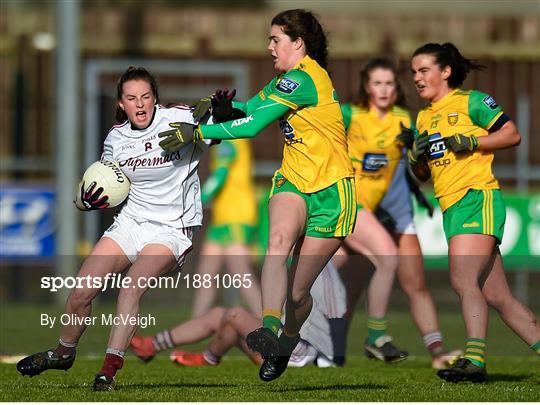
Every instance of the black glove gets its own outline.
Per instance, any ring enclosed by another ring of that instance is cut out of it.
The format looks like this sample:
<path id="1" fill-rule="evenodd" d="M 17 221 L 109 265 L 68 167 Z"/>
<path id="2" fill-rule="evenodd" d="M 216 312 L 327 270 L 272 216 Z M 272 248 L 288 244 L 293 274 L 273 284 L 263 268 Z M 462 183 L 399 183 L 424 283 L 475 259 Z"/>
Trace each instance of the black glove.
<path id="1" fill-rule="evenodd" d="M 446 146 L 456 154 L 472 152 L 478 147 L 478 142 L 477 138 L 473 135 L 467 136 L 460 134 L 454 134 L 453 136 L 446 138 Z"/>
<path id="2" fill-rule="evenodd" d="M 212 116 L 215 123 L 219 123 L 233 120 L 247 116 L 242 110 L 234 108 L 232 102 L 236 93 L 234 89 L 230 92 L 226 89 L 224 90 L 216 90 L 215 94 L 212 97 Z"/>
<path id="3" fill-rule="evenodd" d="M 165 151 L 170 152 L 178 151 L 181 147 L 192 142 L 195 142 L 202 139 L 202 135 L 198 129 L 197 125 L 183 122 L 173 122 L 168 125 L 174 129 L 161 132 L 158 135 L 159 138 L 164 138 L 158 143 Z"/>
<path id="4" fill-rule="evenodd" d="M 392 234 L 395 232 L 397 224 L 395 220 L 388 211 L 384 210 L 380 205 L 376 208 L 375 213 L 375 215 L 378 220 L 383 226 L 387 231 L 388 233 Z"/>
<path id="5" fill-rule="evenodd" d="M 193 110 L 192 115 L 195 122 L 199 122 L 209 111 L 212 106 L 212 102 L 211 100 L 213 96 L 211 95 L 201 99 L 195 104 L 193 106 Z"/>
<path id="6" fill-rule="evenodd" d="M 406 128 L 401 122 L 400 124 L 401 128 L 401 132 L 396 138 L 396 143 L 405 147 L 408 149 L 411 149 L 413 145 L 415 137 L 415 131 L 409 128 Z"/>
<path id="7" fill-rule="evenodd" d="M 408 169 L 405 173 L 406 180 L 408 184 L 410 190 L 414 195 L 416 200 L 419 205 L 427 209 L 429 217 L 433 217 L 434 209 L 433 205 L 431 203 L 424 194 L 416 182 L 412 177 Z"/>
<path id="8" fill-rule="evenodd" d="M 411 148 L 407 152 L 408 160 L 412 165 L 416 164 L 421 156 L 425 154 L 429 144 L 429 134 L 425 131 L 417 137 L 413 142 Z"/>
<path id="9" fill-rule="evenodd" d="M 79 190 L 76 196 L 76 200 L 74 202 L 77 208 L 83 211 L 98 210 L 107 208 L 109 205 L 108 200 L 109 196 L 100 194 L 104 191 L 102 187 L 98 187 L 95 191 L 94 189 L 97 184 L 96 182 L 91 182 L 89 186 L 85 190 L 85 185 L 84 180 L 79 183 Z"/>

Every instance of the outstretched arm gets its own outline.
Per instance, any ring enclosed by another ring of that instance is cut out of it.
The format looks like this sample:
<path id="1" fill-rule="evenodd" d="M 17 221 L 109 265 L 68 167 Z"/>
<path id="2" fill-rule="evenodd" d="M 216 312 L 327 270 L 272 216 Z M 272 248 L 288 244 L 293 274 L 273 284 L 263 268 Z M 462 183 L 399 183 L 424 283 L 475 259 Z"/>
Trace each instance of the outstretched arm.
<path id="1" fill-rule="evenodd" d="M 243 118 L 214 125 L 200 125 L 198 129 L 203 139 L 214 139 L 225 140 L 230 139 L 253 138 L 263 129 L 289 111 L 289 107 L 270 99 L 266 99 L 260 103 L 252 113 Z"/>

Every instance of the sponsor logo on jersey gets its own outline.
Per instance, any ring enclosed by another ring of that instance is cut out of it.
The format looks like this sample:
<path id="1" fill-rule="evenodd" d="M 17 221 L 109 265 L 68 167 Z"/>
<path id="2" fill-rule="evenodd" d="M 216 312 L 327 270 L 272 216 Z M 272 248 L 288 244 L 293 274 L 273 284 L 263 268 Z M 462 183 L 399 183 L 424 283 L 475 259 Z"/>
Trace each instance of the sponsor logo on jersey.
<path id="1" fill-rule="evenodd" d="M 489 95 L 483 98 L 485 99 L 482 100 L 485 105 L 492 110 L 495 110 L 498 106 L 498 105 L 494 99 L 490 96 Z"/>
<path id="2" fill-rule="evenodd" d="M 279 82 L 276 87 L 277 90 L 285 94 L 292 94 L 300 85 L 299 83 L 291 79 L 287 78 L 282 78 Z"/>
<path id="3" fill-rule="evenodd" d="M 294 129 L 286 119 L 280 117 L 279 122 L 279 126 L 286 140 L 292 140 L 294 137 Z"/>
<path id="4" fill-rule="evenodd" d="M 439 159 L 441 160 L 436 160 L 433 162 L 432 163 L 433 166 L 438 167 L 443 167 L 443 168 L 450 165 L 451 163 L 450 159 Z"/>
<path id="5" fill-rule="evenodd" d="M 388 166 L 388 157 L 384 154 L 370 153 L 366 153 L 363 160 L 362 165 L 362 170 L 366 172 L 377 172 L 382 168 Z"/>
<path id="6" fill-rule="evenodd" d="M 448 121 L 448 124 L 452 126 L 456 125 L 458 121 L 458 117 L 459 117 L 457 112 L 453 113 L 449 113 L 447 117 Z"/>
<path id="7" fill-rule="evenodd" d="M 467 223 L 463 224 L 462 227 L 465 228 L 475 228 L 480 226 L 480 225 L 477 221 L 473 221 L 475 222 Z"/>
<path id="8" fill-rule="evenodd" d="M 429 140 L 428 156 L 430 160 L 437 159 L 443 157 L 446 150 L 447 149 L 445 140 L 442 137 L 440 133 L 437 133 L 430 135 Z"/>
<path id="9" fill-rule="evenodd" d="M 303 143 L 303 139 L 301 138 L 295 138 L 294 128 L 292 126 L 286 119 L 280 118 L 279 123 L 280 128 L 285 138 L 285 141 L 288 146 L 298 143 Z"/>
<path id="10" fill-rule="evenodd" d="M 250 116 L 234 120 L 231 124 L 231 128 L 243 125 L 252 121 L 253 119 L 253 118 L 250 114 Z"/>
<path id="11" fill-rule="evenodd" d="M 168 153 L 163 152 L 160 156 L 155 156 L 147 158 L 135 157 L 131 157 L 118 163 L 121 168 L 131 169 L 134 173 L 138 168 L 149 167 L 156 167 L 168 165 L 172 162 L 183 159 L 181 153 L 180 149 L 179 151 Z"/>

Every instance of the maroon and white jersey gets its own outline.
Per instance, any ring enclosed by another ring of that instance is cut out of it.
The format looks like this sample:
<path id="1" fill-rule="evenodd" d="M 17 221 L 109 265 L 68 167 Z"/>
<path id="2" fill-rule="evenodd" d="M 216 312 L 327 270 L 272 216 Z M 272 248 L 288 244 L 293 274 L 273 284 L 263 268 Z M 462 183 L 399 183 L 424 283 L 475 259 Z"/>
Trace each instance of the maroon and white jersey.
<path id="1" fill-rule="evenodd" d="M 115 126 L 111 129 L 104 143 L 102 159 L 118 161 L 120 167 L 131 183 L 130 191 L 126 203 L 123 207 L 121 213 L 139 221 L 153 221 L 178 228 L 197 226 L 202 225 L 202 206 L 200 196 L 200 185 L 197 170 L 202 153 L 207 146 L 206 142 L 190 143 L 176 152 L 168 153 L 159 146 L 158 133 L 171 129 L 169 124 L 173 122 L 186 122 L 193 123 L 192 110 L 187 106 L 177 106 L 166 108 L 160 105 L 156 105 L 154 116 L 149 127 L 141 130 L 132 128 L 129 121 Z"/>

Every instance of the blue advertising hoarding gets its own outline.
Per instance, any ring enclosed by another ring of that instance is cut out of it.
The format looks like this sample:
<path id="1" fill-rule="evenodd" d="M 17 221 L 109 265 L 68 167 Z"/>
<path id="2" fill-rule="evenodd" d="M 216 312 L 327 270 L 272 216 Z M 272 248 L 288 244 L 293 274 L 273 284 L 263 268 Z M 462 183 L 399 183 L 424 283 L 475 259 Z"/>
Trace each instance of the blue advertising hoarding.
<path id="1" fill-rule="evenodd" d="M 53 258 L 55 251 L 54 191 L 52 187 L 2 184 L 0 188 L 0 259 L 21 260 L 39 258 Z"/>

